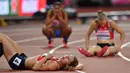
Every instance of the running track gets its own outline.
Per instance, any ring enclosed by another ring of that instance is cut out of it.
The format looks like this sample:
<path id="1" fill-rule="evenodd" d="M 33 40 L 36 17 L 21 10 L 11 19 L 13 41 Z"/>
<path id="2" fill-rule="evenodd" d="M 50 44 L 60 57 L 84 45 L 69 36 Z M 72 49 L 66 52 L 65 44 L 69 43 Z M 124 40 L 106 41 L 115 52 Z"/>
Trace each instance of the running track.
<path id="1" fill-rule="evenodd" d="M 55 39 L 54 41 L 54 45 L 55 45 L 54 49 L 51 49 L 47 48 L 47 41 L 45 37 L 45 36 L 42 35 L 41 31 L 42 23 L 38 22 L 31 22 L 27 24 L 26 23 L 22 23 L 18 25 L 11 25 L 7 27 L 3 28 L 0 27 L 0 32 L 1 32 L 7 35 L 14 40 L 22 47 L 24 52 L 29 56 L 32 56 L 44 53 L 45 52 L 49 52 L 54 53 L 54 55 L 59 57 L 60 56 L 67 54 L 69 54 L 76 55 L 79 60 L 79 62 L 85 65 L 83 71 L 44 71 L 44 73 L 130 73 L 130 62 L 124 59 L 117 55 L 113 57 L 109 57 L 101 58 L 95 57 L 89 58 L 84 56 L 80 54 L 77 50 L 78 47 L 85 47 L 85 43 L 84 41 L 85 35 L 89 25 L 77 25 L 73 23 L 71 25 L 73 29 L 73 32 L 70 38 L 69 43 L 70 44 L 69 48 L 62 48 L 62 39 Z M 3 55 L 0 59 L 0 73 L 37 73 L 41 73 L 41 71 L 34 71 L 28 70 L 22 71 L 16 70 L 18 71 L 11 70 L 4 56 Z M 130 42 L 129 38 L 130 36 L 130 25 L 127 23 L 119 23 L 119 26 L 123 28 L 126 34 L 125 44 L 123 49 L 121 53 L 125 56 L 125 57 L 130 58 L 130 52 L 129 54 L 130 49 L 129 48 L 130 46 L 128 42 Z M 91 45 L 97 44 L 95 42 L 94 34 L 92 34 L 90 44 L 91 42 Z M 117 44 L 119 43 L 119 39 L 118 35 L 115 35 L 116 39 L 117 40 L 115 40 Z"/>

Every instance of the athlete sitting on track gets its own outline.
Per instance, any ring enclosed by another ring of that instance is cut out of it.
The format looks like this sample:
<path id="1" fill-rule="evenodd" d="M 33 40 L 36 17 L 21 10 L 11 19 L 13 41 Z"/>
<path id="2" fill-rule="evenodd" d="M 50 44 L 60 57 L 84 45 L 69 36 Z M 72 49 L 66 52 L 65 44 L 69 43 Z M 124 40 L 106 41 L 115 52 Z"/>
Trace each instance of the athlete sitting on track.
<path id="1" fill-rule="evenodd" d="M 45 55 L 44 53 L 44 55 L 40 55 L 31 57 L 27 57 L 22 51 L 19 45 L 7 36 L 1 33 L 0 34 L 0 40 L 2 45 L 0 46 L 2 50 L 0 50 L 0 55 L 1 57 L 4 53 L 4 55 L 7 60 L 10 67 L 15 70 L 23 70 L 27 69 L 34 70 L 49 71 L 62 70 L 81 70 L 83 69 L 83 65 L 78 63 L 78 61 L 76 57 L 72 55 L 67 55 L 62 57 L 58 59 L 58 58 L 52 56 L 52 54 Z M 2 51 L 3 49 L 3 53 L 2 55 Z"/>
<path id="2" fill-rule="evenodd" d="M 89 29 L 86 36 L 86 50 L 85 50 L 82 48 L 78 48 L 79 52 L 83 54 L 88 57 L 95 55 L 95 54 L 100 57 L 101 56 L 108 56 L 113 55 L 120 51 L 121 49 L 121 45 L 123 44 L 125 35 L 124 36 L 124 31 L 117 25 L 116 24 L 114 21 L 108 19 L 104 12 L 100 10 L 98 13 L 97 19 L 92 21 Z M 90 48 L 89 47 L 89 41 L 91 33 L 95 30 L 97 38 L 97 45 L 93 46 Z M 115 46 L 114 37 L 114 30 L 120 34 L 120 42 L 119 46 Z"/>
<path id="3" fill-rule="evenodd" d="M 55 2 L 53 5 L 53 9 L 49 10 L 47 15 L 46 22 L 42 30 L 43 33 L 48 39 L 49 40 L 48 47 L 52 47 L 52 38 L 64 37 L 62 38 L 64 38 L 63 43 L 64 43 L 64 47 L 68 47 L 67 44 L 68 39 L 71 33 L 72 32 L 71 27 L 68 26 L 68 17 L 66 12 L 64 11 L 63 10 L 61 6 L 61 3 L 59 2 Z"/>

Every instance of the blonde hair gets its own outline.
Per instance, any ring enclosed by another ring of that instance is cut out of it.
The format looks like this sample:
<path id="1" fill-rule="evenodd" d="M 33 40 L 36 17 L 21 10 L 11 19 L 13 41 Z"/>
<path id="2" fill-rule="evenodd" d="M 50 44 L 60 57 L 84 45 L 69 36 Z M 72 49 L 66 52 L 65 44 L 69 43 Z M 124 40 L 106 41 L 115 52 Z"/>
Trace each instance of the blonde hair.
<path id="1" fill-rule="evenodd" d="M 100 19 L 104 19 L 104 18 L 108 19 L 105 13 L 103 12 L 105 11 L 99 10 L 98 13 L 97 18 Z"/>

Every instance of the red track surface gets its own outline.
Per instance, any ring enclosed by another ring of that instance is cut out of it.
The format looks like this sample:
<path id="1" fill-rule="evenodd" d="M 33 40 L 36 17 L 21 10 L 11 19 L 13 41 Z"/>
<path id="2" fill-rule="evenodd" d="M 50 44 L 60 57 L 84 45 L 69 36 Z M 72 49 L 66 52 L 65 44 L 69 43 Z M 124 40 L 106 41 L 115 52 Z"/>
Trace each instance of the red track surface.
<path id="1" fill-rule="evenodd" d="M 32 22 L 32 23 L 25 24 L 27 23 L 22 23 L 18 25 L 11 25 L 7 27 L 3 28 L 0 28 L 0 32 L 1 32 L 7 35 L 14 40 L 18 42 L 21 47 L 22 47 L 24 52 L 29 56 L 32 56 L 44 53 L 44 52 L 48 52 L 50 49 L 47 48 L 47 39 L 45 38 L 44 37 L 41 32 L 41 26 L 43 26 L 39 23 L 36 23 Z M 80 54 L 77 50 L 78 47 L 85 47 L 85 43 L 83 42 L 79 43 L 78 43 L 70 45 L 69 48 L 65 49 L 66 48 L 61 48 L 55 51 L 54 54 L 56 56 L 61 56 L 67 54 L 71 54 L 76 55 L 79 60 L 79 62 L 85 65 L 83 72 L 88 73 L 130 73 L 130 62 L 127 61 L 118 56 L 119 55 L 112 57 L 100 58 L 96 57 L 88 58 Z M 38 73 L 44 72 L 45 73 L 77 73 L 79 72 L 73 71 L 70 72 L 66 71 L 31 71 L 32 70 L 19 71 L 11 70 L 4 56 L 0 57 L 0 73 L 35 73 L 35 72 Z M 70 38 L 69 42 L 79 40 L 85 38 L 85 34 L 87 30 L 89 25 L 81 25 L 71 24 L 72 28 L 73 28 L 73 32 Z M 130 30 L 130 25 L 125 23 L 122 23 L 120 26 L 125 30 L 126 36 L 125 42 L 129 42 Z M 130 52 L 129 54 L 130 49 L 128 47 L 130 47 L 129 44 L 128 46 L 124 48 L 123 48 L 122 52 L 126 57 L 130 58 Z M 59 45 L 61 45 L 62 40 L 58 39 L 55 39 L 54 41 L 55 47 Z M 38 37 L 42 37 L 44 38 L 38 40 L 38 39 L 27 41 L 23 40 L 26 39 L 36 38 Z M 93 45 L 96 44 L 94 39 L 90 42 L 92 46 Z M 115 40 L 118 44 L 119 37 Z M 94 36 L 94 35 L 95 34 L 91 35 Z M 20 41 L 21 40 L 23 41 Z M 55 41 L 56 40 L 58 41 Z"/>

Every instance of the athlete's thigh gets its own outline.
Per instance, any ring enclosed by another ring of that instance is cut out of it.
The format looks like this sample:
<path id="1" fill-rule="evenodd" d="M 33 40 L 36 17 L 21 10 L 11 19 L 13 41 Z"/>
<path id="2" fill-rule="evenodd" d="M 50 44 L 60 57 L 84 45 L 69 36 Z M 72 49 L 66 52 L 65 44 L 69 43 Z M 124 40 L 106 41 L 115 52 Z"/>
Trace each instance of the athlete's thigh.
<path id="1" fill-rule="evenodd" d="M 94 54 L 94 53 L 102 50 L 103 49 L 99 46 L 95 45 L 91 47 L 90 47 L 88 51 L 89 52 L 92 54 Z"/>
<path id="2" fill-rule="evenodd" d="M 113 46 L 109 46 L 107 51 L 105 52 L 103 56 L 111 56 L 115 54 L 116 52 L 116 48 Z"/>
<path id="3" fill-rule="evenodd" d="M 114 46 L 109 46 L 111 47 L 108 47 L 110 55 L 111 54 L 117 53 L 116 52 L 116 47 Z"/>
<path id="4" fill-rule="evenodd" d="M 19 54 L 23 53 L 22 49 L 16 42 L 9 38 L 6 39 L 16 48 L 14 48 Z"/>
<path id="5" fill-rule="evenodd" d="M 95 52 L 97 53 L 101 51 L 102 49 L 100 46 L 96 45 Z"/>

